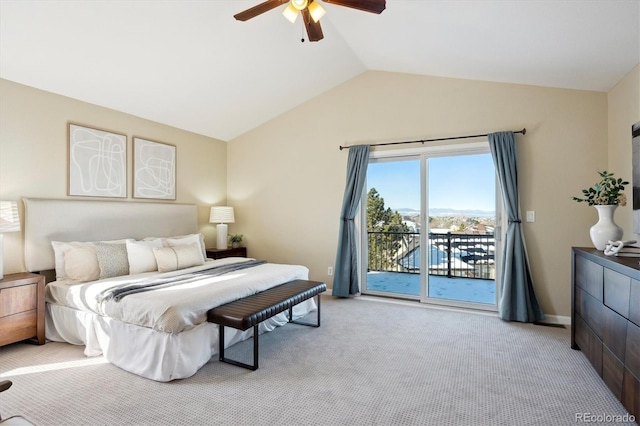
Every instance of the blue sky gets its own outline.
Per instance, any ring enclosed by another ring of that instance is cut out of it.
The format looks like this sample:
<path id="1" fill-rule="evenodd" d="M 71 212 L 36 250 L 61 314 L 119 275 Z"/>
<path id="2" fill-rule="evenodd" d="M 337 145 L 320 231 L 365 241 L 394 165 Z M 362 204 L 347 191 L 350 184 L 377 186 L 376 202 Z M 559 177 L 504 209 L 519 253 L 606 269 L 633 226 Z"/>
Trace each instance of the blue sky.
<path id="1" fill-rule="evenodd" d="M 491 155 L 487 153 L 474 155 L 435 157 L 429 159 L 429 184 L 430 208 L 447 208 L 463 210 L 474 209 L 493 211 L 495 207 L 495 173 Z M 367 191 L 374 186 L 385 202 L 385 206 L 394 209 L 409 208 L 420 210 L 420 160 L 415 160 L 404 161 L 382 162 L 369 164 L 367 175 Z"/>

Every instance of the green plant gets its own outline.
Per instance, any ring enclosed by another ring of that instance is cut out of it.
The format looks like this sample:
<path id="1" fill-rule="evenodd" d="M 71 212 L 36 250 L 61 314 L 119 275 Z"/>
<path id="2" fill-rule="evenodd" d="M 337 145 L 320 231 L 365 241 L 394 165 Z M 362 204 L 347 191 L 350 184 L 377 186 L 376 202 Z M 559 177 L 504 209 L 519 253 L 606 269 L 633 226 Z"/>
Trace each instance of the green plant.
<path id="1" fill-rule="evenodd" d="M 233 234 L 228 237 L 229 238 L 229 242 L 234 243 L 241 243 L 243 239 L 243 235 L 241 234 Z"/>
<path id="2" fill-rule="evenodd" d="M 613 173 L 608 173 L 607 171 L 598 172 L 601 178 L 601 180 L 589 188 L 582 190 L 583 198 L 576 197 L 572 197 L 572 199 L 578 202 L 587 202 L 589 206 L 598 205 L 616 205 L 625 206 L 627 201 L 625 194 L 623 192 L 625 185 L 629 185 L 629 181 L 624 181 L 620 178 L 615 178 Z"/>

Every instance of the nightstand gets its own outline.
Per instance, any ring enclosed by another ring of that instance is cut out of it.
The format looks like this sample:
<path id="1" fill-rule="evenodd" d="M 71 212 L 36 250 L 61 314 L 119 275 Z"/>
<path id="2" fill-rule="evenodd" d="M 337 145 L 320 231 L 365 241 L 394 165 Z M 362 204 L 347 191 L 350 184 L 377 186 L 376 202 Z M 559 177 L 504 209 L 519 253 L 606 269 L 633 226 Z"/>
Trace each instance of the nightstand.
<path id="1" fill-rule="evenodd" d="M 0 346 L 32 338 L 39 344 L 45 344 L 45 303 L 44 298 L 45 276 L 31 273 L 4 274 L 4 278 L 0 281 Z"/>
<path id="2" fill-rule="evenodd" d="M 229 257 L 247 257 L 247 251 L 246 247 L 232 248 L 230 247 L 226 249 L 217 249 L 213 248 L 209 249 L 206 249 L 207 258 L 215 259 L 219 259 Z"/>

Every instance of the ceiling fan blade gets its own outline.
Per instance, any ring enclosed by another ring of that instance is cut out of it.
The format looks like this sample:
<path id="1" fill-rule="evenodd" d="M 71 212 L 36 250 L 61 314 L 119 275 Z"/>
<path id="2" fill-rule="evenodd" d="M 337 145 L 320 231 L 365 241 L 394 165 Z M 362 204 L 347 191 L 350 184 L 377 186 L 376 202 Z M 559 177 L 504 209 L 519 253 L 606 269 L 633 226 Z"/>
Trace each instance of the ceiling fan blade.
<path id="1" fill-rule="evenodd" d="M 251 8 L 234 15 L 234 19 L 241 21 L 246 21 L 268 11 L 288 2 L 290 0 L 268 0 Z"/>
<path id="2" fill-rule="evenodd" d="M 363 11 L 379 14 L 386 9 L 386 0 L 324 0 L 324 2 L 328 3 L 347 7 Z"/>
<path id="3" fill-rule="evenodd" d="M 309 41 L 312 42 L 318 41 L 323 39 L 323 34 L 322 29 L 320 25 L 320 21 L 316 22 L 312 19 L 310 14 L 307 8 L 301 11 L 304 23 L 307 33 Z"/>

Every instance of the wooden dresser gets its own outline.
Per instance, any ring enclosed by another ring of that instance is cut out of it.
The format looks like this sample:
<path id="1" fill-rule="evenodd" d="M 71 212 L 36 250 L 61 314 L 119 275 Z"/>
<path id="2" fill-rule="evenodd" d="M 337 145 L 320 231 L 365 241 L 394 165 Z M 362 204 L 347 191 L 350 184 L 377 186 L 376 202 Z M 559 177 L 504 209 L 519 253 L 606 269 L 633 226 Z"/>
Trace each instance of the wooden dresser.
<path id="1" fill-rule="evenodd" d="M 0 281 L 0 346 L 32 338 L 39 344 L 45 344 L 45 303 L 44 298 L 45 276 L 29 273 L 6 274 Z"/>
<path id="2" fill-rule="evenodd" d="M 637 258 L 609 257 L 596 249 L 586 248 L 572 248 L 572 295 L 571 348 L 582 350 L 602 379 L 617 398 L 622 402 L 626 409 L 638 419 L 640 415 L 640 267 Z"/>

